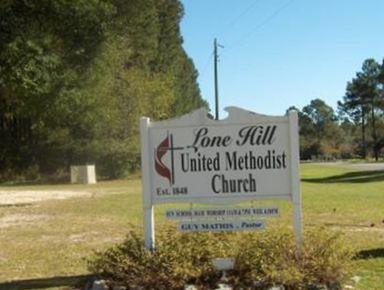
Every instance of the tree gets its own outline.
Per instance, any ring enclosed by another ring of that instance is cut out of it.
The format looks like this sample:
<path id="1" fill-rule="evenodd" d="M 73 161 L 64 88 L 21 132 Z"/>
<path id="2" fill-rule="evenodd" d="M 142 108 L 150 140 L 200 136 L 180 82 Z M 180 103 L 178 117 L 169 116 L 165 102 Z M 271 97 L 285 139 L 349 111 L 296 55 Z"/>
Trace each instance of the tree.
<path id="1" fill-rule="evenodd" d="M 347 84 L 346 93 L 343 98 L 343 102 L 339 102 L 339 108 L 349 116 L 356 124 L 360 124 L 361 128 L 362 158 L 366 157 L 366 130 L 368 123 L 371 134 L 370 141 L 372 150 L 376 161 L 378 160 L 380 148 L 380 140 L 378 126 L 379 118 L 383 111 L 383 89 L 380 83 L 382 80 L 382 75 L 383 67 L 378 64 L 374 59 L 368 59 L 363 62 L 362 71 L 357 73 L 355 78 Z"/>
<path id="2" fill-rule="evenodd" d="M 367 104 L 367 100 L 362 98 L 365 98 L 365 96 L 360 94 L 363 85 L 360 79 L 355 78 L 351 82 L 347 82 L 346 93 L 343 98 L 343 102 L 338 102 L 339 111 L 340 111 L 342 115 L 346 115 L 349 116 L 349 120 L 353 121 L 357 125 L 361 126 L 361 146 L 360 154 L 362 158 L 366 158 L 367 151 L 366 140 L 366 127 L 367 119 L 369 108 Z"/>
<path id="3" fill-rule="evenodd" d="M 329 132 L 327 130 L 330 124 L 334 124 L 337 119 L 334 113 L 333 108 L 327 105 L 323 100 L 319 99 L 315 99 L 310 102 L 310 104 L 304 107 L 302 111 L 306 116 L 310 118 L 314 126 L 316 136 L 318 140 L 320 140 L 325 137 L 329 136 Z"/>
<path id="4" fill-rule="evenodd" d="M 308 106 L 303 107 L 302 111 L 299 115 L 299 121 L 301 138 L 302 154 L 303 158 L 309 158 L 313 155 L 333 154 L 338 153 L 338 149 L 342 141 L 342 133 L 339 128 L 337 123 L 337 119 L 332 108 L 320 99 L 313 99 Z"/>
<path id="5" fill-rule="evenodd" d="M 179 25 L 184 9 L 178 0 L 44 0 L 40 1 L 11 0 L 0 3 L 0 135 L 2 139 L 0 150 L 0 176 L 6 172 L 23 173 L 32 167 L 40 173 L 47 174 L 63 171 L 72 163 L 96 162 L 99 173 L 106 177 L 120 177 L 128 170 L 137 168 L 139 161 L 138 118 L 145 115 L 156 120 L 174 117 L 207 104 L 201 97 L 197 82 L 197 72 L 192 61 L 183 50 Z"/>
<path id="6" fill-rule="evenodd" d="M 298 113 L 299 128 L 300 154 L 300 158 L 305 160 L 310 159 L 314 156 L 321 154 L 321 149 L 318 142 L 317 143 L 314 137 L 315 135 L 315 127 L 313 122 L 311 118 L 306 114 L 305 114 L 296 107 L 292 106 L 287 109 L 286 114 L 291 110 L 296 110 Z"/>
<path id="7" fill-rule="evenodd" d="M 22 0 L 15 0 L 4 3 L 0 9 L 1 28 L 0 37 L 0 102 L 3 104 L 0 117 L 5 123 L 12 119 L 14 124 L 12 131 L 25 131 L 26 138 L 16 139 L 9 129 L 3 128 L 3 136 L 7 137 L 1 150 L 2 159 L 10 161 L 4 163 L 7 169 L 19 169 L 38 164 L 43 172 L 52 170 L 50 164 L 57 164 L 52 159 L 61 159 L 66 154 L 63 150 L 70 142 L 66 140 L 72 125 L 81 123 L 75 116 L 81 116 L 81 112 L 87 110 L 90 100 L 86 100 L 76 93 L 76 89 L 83 83 L 85 73 L 98 52 L 98 48 L 105 38 L 105 26 L 112 8 L 104 2 L 96 0 L 87 1 L 83 0 L 77 1 L 75 6 L 71 1 L 41 1 L 37 2 Z M 21 120 L 28 126 L 20 126 Z"/>

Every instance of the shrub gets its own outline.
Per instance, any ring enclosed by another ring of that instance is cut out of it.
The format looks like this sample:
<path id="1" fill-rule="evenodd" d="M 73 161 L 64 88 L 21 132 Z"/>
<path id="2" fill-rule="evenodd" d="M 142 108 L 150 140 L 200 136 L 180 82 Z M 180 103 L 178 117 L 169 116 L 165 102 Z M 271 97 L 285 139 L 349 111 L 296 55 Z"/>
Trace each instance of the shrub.
<path id="1" fill-rule="evenodd" d="M 114 285 L 125 286 L 129 288 L 134 288 L 134 286 L 140 286 L 146 289 L 182 289 L 186 283 L 191 283 L 202 286 L 213 284 L 219 280 L 220 276 L 213 268 L 211 261 L 218 254 L 226 254 L 230 252 L 229 245 L 221 235 L 207 233 L 203 234 L 182 234 L 168 228 L 158 231 L 159 233 L 156 238 L 156 250 L 152 252 L 147 250 L 144 246 L 144 239 L 133 231 L 130 232 L 124 242 L 109 249 L 103 253 L 97 253 L 89 262 L 89 269 L 109 281 Z"/>
<path id="2" fill-rule="evenodd" d="M 351 261 L 353 256 L 353 252 L 352 248 L 344 238 L 340 232 L 334 232 L 324 229 L 315 229 L 306 233 L 304 246 L 302 254 L 300 257 L 299 264 L 301 270 L 305 275 L 304 283 L 309 284 L 324 284 L 331 288 L 338 288 L 346 279 L 351 270 Z"/>
<path id="3" fill-rule="evenodd" d="M 236 259 L 234 273 L 236 284 L 246 287 L 254 287 L 262 289 L 274 285 L 284 285 L 285 289 L 308 289 L 309 287 L 322 286 L 332 287 L 332 289 L 338 289 L 349 273 L 350 269 L 350 263 L 352 256 L 352 251 L 345 242 L 340 233 L 336 233 L 329 230 L 321 229 L 317 229 L 311 230 L 305 233 L 303 246 L 299 252 L 295 243 L 294 237 L 292 233 L 284 229 L 276 229 L 261 233 L 252 233 L 246 234 L 238 245 L 239 250 Z"/>
<path id="4" fill-rule="evenodd" d="M 346 246 L 340 234 L 318 229 L 310 231 L 305 234 L 305 243 L 298 253 L 293 235 L 289 230 L 278 229 L 255 233 L 221 233 L 217 234 L 207 233 L 195 233 L 181 234 L 170 228 L 157 231 L 156 250 L 152 252 L 145 249 L 143 238 L 134 231 L 130 232 L 125 241 L 121 244 L 115 246 L 104 252 L 97 253 L 89 262 L 89 269 L 108 281 L 112 285 L 126 286 L 129 290 L 138 286 L 142 289 L 182 289 L 187 284 L 193 284 L 202 289 L 213 289 L 220 279 L 221 274 L 213 268 L 212 259 L 223 257 L 235 257 L 235 268 L 227 273 L 228 281 L 235 289 L 265 289 L 274 285 L 282 285 L 287 289 L 306 289 L 317 286 L 327 286 L 337 290 L 347 276 L 352 252 Z"/>
<path id="5" fill-rule="evenodd" d="M 295 285 L 304 279 L 303 275 L 298 268 L 298 262 L 295 242 L 292 234 L 285 231 L 270 230 L 264 233 L 246 233 L 237 246 L 239 249 L 235 259 L 235 264 L 234 273 L 236 284 L 247 287 L 256 286 L 263 289 L 274 284 L 281 285 Z"/>

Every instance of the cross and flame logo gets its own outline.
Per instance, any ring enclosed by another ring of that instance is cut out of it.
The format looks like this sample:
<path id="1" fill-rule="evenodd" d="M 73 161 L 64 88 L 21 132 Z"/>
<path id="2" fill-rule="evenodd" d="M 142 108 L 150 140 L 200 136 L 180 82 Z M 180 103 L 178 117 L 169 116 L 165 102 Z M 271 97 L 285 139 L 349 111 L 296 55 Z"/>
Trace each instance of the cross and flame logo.
<path id="1" fill-rule="evenodd" d="M 173 144 L 173 135 L 167 132 L 167 136 L 160 143 L 155 149 L 154 155 L 155 167 L 156 172 L 161 176 L 165 178 L 169 181 L 170 186 L 174 185 L 175 183 L 174 157 L 174 151 L 184 149 L 184 147 L 174 147 Z M 170 152 L 170 159 L 171 161 L 170 168 L 164 164 L 163 158 L 168 153 L 166 152 Z"/>

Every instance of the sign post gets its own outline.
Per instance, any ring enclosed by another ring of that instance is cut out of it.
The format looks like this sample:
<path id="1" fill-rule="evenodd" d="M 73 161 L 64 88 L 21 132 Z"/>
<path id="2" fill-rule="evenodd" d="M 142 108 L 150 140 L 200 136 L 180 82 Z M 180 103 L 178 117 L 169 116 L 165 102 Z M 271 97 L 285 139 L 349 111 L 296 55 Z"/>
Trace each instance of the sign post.
<path id="1" fill-rule="evenodd" d="M 243 201 L 280 199 L 289 200 L 293 203 L 294 218 L 293 222 L 297 244 L 300 245 L 302 241 L 301 218 L 301 205 L 299 175 L 299 149 L 297 112 L 291 111 L 287 116 L 266 116 L 235 107 L 225 108 L 229 114 L 226 119 L 217 121 L 208 118 L 206 109 L 200 109 L 176 119 L 152 122 L 147 118 L 140 118 L 142 169 L 144 222 L 145 244 L 148 249 L 153 249 L 155 244 L 153 205 L 163 203 L 195 203 L 215 205 L 232 205 Z M 179 229 L 183 231 L 234 230 L 255 230 L 264 228 L 264 221 L 251 221 L 217 222 L 208 221 L 195 223 L 181 223 Z M 244 208 L 244 215 L 249 212 Z M 228 216 L 233 212 L 227 211 Z"/>
<path id="2" fill-rule="evenodd" d="M 299 172 L 299 163 L 300 157 L 299 153 L 298 116 L 297 112 L 292 110 L 288 113 L 290 133 L 290 144 L 291 166 L 291 186 L 293 209 L 293 218 L 294 216 L 293 224 L 295 233 L 296 243 L 299 246 L 301 246 L 303 241 L 302 238 L 302 226 L 301 219 L 302 221 L 301 206 L 300 181 Z"/>
<path id="3" fill-rule="evenodd" d="M 150 118 L 143 117 L 140 121 L 141 143 L 141 157 L 142 179 L 143 200 L 144 222 L 144 229 L 145 245 L 147 249 L 154 249 L 155 241 L 154 218 L 153 206 L 152 202 L 151 183 L 151 171 L 149 166 L 150 162 L 149 148 L 149 132 Z"/>

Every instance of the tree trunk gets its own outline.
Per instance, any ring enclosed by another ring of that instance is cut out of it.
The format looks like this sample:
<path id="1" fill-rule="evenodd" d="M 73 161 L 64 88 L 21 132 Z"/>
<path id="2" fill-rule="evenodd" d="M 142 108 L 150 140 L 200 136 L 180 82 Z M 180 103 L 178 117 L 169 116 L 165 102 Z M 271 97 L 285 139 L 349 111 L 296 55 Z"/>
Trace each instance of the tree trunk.
<path id="1" fill-rule="evenodd" d="M 366 157 L 366 152 L 365 131 L 365 116 L 364 109 L 362 109 L 362 125 L 361 123 L 362 127 L 362 158 L 365 159 Z"/>
<path id="2" fill-rule="evenodd" d="M 371 110 L 372 128 L 372 132 L 373 146 L 373 150 L 375 158 L 376 163 L 377 162 L 379 157 L 378 147 L 377 140 L 376 124 L 375 120 L 374 107 L 374 103 L 372 102 Z"/>

